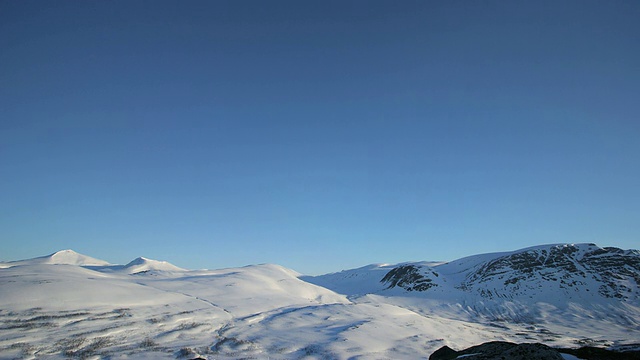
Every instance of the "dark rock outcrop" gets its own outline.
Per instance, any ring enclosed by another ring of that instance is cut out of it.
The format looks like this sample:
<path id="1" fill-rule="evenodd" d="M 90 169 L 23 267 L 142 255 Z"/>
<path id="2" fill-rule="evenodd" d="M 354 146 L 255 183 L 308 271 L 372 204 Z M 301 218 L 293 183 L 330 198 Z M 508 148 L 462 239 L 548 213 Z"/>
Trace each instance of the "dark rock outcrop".
<path id="1" fill-rule="evenodd" d="M 583 347 L 576 349 L 566 349 L 568 348 L 555 349 L 539 343 L 531 343 L 517 344 L 508 342 L 494 341 L 471 347 L 460 351 L 456 351 L 446 346 L 441 347 L 430 356 L 428 360 L 451 360 L 460 358 L 472 360 L 528 360 L 532 359 L 541 360 L 562 360 L 562 353 L 573 355 L 581 359 L 590 360 L 640 360 L 640 351 L 637 346 L 633 346 L 629 349 L 622 351 L 617 351 L 588 346 Z"/>
<path id="2" fill-rule="evenodd" d="M 437 286 L 429 276 L 425 272 L 425 270 L 413 265 L 401 265 L 388 272 L 380 281 L 388 285 L 387 290 L 397 286 L 403 288 L 408 291 L 425 291 L 432 287 Z M 431 271 L 431 274 L 437 276 L 437 273 Z"/>
<path id="3" fill-rule="evenodd" d="M 640 360 L 640 350 L 615 351 L 594 347 L 589 346 L 585 346 L 578 349 L 560 349 L 561 352 L 573 355 L 581 359 L 592 360 Z"/>
<path id="4" fill-rule="evenodd" d="M 429 360 L 449 360 L 458 358 L 463 355 L 465 359 L 474 360 L 528 360 L 532 359 L 541 360 L 563 360 L 559 351 L 542 344 L 535 343 L 531 344 L 518 344 L 506 342 L 496 341 L 482 344 L 457 352 L 447 347 L 440 348 L 429 357 Z"/>
<path id="5" fill-rule="evenodd" d="M 459 352 L 452 349 L 447 346 L 444 346 L 434 352 L 429 358 L 431 360 L 431 359 L 440 360 L 449 360 L 457 358 Z"/>

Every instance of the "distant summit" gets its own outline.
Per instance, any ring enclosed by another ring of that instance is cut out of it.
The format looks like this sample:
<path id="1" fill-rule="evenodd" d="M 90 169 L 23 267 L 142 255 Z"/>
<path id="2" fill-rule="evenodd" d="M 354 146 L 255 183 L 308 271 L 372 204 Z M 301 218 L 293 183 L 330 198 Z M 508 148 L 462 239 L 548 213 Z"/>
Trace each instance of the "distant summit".
<path id="1" fill-rule="evenodd" d="M 98 259 L 78 253 L 72 250 L 68 249 L 55 252 L 49 255 L 30 259 L 0 263 L 0 268 L 8 268 L 16 266 L 31 265 L 70 265 L 88 267 L 101 272 L 123 272 L 129 274 L 135 274 L 144 273 L 152 271 L 171 272 L 180 272 L 187 271 L 168 262 L 149 259 L 144 257 L 139 257 L 124 265 L 115 265 L 103 260 Z"/>
<path id="2" fill-rule="evenodd" d="M 186 271 L 186 269 L 180 268 L 168 262 L 149 259 L 142 257 L 138 257 L 122 267 L 130 274 L 142 273 L 152 271 L 177 272 Z"/>
<path id="3" fill-rule="evenodd" d="M 66 265 L 89 266 L 107 266 L 111 264 L 109 262 L 84 255 L 68 249 L 64 250 L 58 251 L 49 255 L 30 259 L 2 263 L 0 267 L 8 267 L 24 265 L 48 264 L 51 265 Z"/>
<path id="4" fill-rule="evenodd" d="M 99 266 L 109 265 L 109 262 L 91 257 L 78 253 L 72 250 L 66 249 L 68 250 L 61 250 L 43 258 L 43 263 L 54 264 L 78 265 L 82 265 Z"/>

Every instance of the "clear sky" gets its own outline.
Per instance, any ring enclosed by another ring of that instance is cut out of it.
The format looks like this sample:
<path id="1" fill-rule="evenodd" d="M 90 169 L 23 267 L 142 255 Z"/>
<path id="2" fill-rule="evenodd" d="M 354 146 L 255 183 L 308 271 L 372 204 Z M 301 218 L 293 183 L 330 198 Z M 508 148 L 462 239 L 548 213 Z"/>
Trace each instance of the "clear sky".
<path id="1" fill-rule="evenodd" d="M 217 268 L 269 262 L 280 264 L 308 274 L 318 274 L 380 262 L 453 259 L 476 253 L 511 250 L 544 243 L 593 242 L 605 247 L 640 248 L 640 1 L 4 1 L 0 1 L 0 261 L 42 256 L 67 247 L 117 264 L 141 256 L 168 261 L 185 268 Z"/>

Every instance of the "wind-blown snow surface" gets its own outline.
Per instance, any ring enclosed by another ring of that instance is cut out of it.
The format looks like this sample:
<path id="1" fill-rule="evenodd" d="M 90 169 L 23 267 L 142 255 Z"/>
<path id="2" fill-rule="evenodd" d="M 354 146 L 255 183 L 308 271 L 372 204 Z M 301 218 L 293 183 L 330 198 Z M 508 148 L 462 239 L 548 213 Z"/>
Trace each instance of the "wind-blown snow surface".
<path id="1" fill-rule="evenodd" d="M 510 253 L 478 255 L 448 263 L 411 263 L 395 265 L 374 265 L 317 277 L 307 277 L 277 265 L 256 265 L 233 269 L 190 271 L 166 263 L 139 257 L 127 265 L 114 265 L 66 250 L 41 258 L 0 264 L 0 359 L 23 358 L 55 359 L 108 357 L 112 359 L 185 358 L 233 359 L 237 358 L 280 359 L 317 358 L 334 359 L 411 359 L 426 357 L 442 345 L 462 348 L 493 340 L 524 342 L 540 341 L 552 346 L 575 346 L 585 343 L 612 345 L 636 342 L 640 321 L 638 252 L 597 248 L 594 244 L 541 246 Z"/>

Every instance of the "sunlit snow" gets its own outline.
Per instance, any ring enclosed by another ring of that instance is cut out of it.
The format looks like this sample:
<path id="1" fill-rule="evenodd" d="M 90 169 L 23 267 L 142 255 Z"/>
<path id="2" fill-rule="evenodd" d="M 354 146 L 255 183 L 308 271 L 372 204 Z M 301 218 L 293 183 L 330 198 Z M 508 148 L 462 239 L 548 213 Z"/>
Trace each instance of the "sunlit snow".
<path id="1" fill-rule="evenodd" d="M 42 258 L 4 263 L 0 272 L 0 359 L 27 358 L 50 359 L 106 357 L 113 359 L 186 358 L 233 359 L 237 358 L 280 359 L 316 358 L 337 359 L 407 359 L 424 358 L 443 345 L 459 349 L 488 341 L 542 342 L 550 346 L 574 347 L 586 344 L 609 346 L 633 342 L 640 325 L 640 306 L 637 295 L 638 284 L 627 283 L 630 295 L 625 299 L 598 295 L 601 278 L 582 276 L 567 290 L 557 284 L 539 287 L 548 269 L 536 269 L 531 278 L 513 286 L 505 278 L 503 257 L 509 253 L 479 255 L 447 263 L 413 263 L 421 273 L 433 277 L 435 286 L 423 292 L 388 287 L 380 281 L 395 265 L 374 265 L 317 277 L 307 277 L 284 267 L 268 264 L 217 270 L 185 270 L 166 262 L 138 258 L 126 265 L 116 265 L 66 250 Z M 520 255 L 550 254 L 550 245 L 512 253 Z M 572 254 L 590 254 L 599 249 L 580 244 Z M 487 274 L 482 279 L 475 278 L 477 273 Z M 475 289 L 481 285 L 485 294 Z M 496 295 L 486 296 L 486 290 Z"/>

